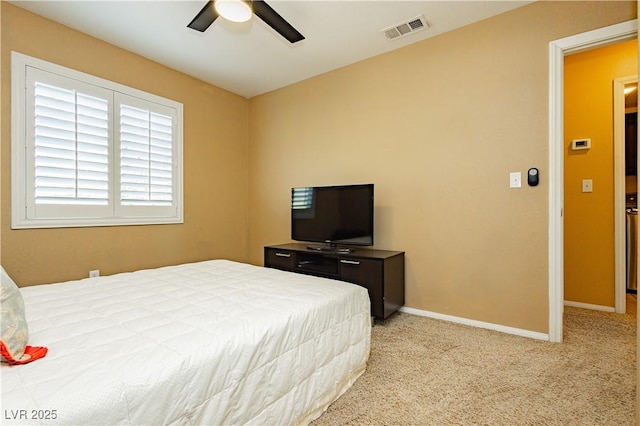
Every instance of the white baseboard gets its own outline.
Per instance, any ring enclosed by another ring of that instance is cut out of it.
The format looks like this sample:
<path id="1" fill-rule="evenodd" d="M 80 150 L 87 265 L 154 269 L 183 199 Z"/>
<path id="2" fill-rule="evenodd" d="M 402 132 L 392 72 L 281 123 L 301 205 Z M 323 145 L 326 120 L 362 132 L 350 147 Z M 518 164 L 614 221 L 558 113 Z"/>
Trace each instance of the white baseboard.
<path id="1" fill-rule="evenodd" d="M 615 307 L 613 307 L 598 305 L 584 303 L 565 300 L 564 303 L 565 306 L 575 307 L 579 308 L 595 310 L 607 312 L 615 313 Z"/>
<path id="2" fill-rule="evenodd" d="M 509 334 L 546 341 L 550 340 L 549 334 L 542 333 L 511 327 L 459 317 L 428 311 L 407 307 L 400 308 L 400 312 L 437 319 L 470 326 L 497 331 Z"/>

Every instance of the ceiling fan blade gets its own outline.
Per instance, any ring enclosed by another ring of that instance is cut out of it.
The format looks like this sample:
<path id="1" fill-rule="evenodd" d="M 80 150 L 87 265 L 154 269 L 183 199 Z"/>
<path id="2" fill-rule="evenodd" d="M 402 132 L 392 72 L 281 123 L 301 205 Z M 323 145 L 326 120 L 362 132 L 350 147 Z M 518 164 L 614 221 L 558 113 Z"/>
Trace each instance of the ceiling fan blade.
<path id="1" fill-rule="evenodd" d="M 295 43 L 306 38 L 299 32 L 280 15 L 266 3 L 262 0 L 253 0 L 252 3 L 254 14 L 264 21 L 268 25 L 285 38 L 291 43 Z"/>
<path id="2" fill-rule="evenodd" d="M 215 20 L 219 16 L 215 9 L 213 5 L 213 1 L 210 0 L 200 11 L 187 26 L 197 31 L 204 32 Z"/>

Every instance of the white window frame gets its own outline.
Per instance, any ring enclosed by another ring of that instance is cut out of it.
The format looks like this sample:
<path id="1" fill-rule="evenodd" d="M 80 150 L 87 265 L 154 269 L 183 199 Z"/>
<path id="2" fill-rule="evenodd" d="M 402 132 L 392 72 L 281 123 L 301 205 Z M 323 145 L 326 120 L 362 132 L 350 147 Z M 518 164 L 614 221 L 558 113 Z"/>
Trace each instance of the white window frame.
<path id="1" fill-rule="evenodd" d="M 183 105 L 178 102 L 42 60 L 12 51 L 12 150 L 11 159 L 12 195 L 12 229 L 32 228 L 76 227 L 163 224 L 183 223 Z M 34 209 L 33 190 L 29 189 L 33 182 L 33 131 L 28 130 L 29 115 L 34 113 L 28 109 L 32 102 L 28 97 L 27 70 L 30 68 L 34 70 L 77 81 L 79 86 L 89 85 L 104 93 L 110 93 L 109 132 L 109 207 L 97 209 L 85 206 L 56 205 L 61 209 L 51 208 Z M 136 106 L 145 106 L 153 111 L 172 116 L 172 172 L 172 197 L 171 206 L 122 206 L 119 201 L 120 197 L 119 166 L 120 161 L 119 146 L 119 105 L 116 101 L 121 98 L 134 99 Z"/>

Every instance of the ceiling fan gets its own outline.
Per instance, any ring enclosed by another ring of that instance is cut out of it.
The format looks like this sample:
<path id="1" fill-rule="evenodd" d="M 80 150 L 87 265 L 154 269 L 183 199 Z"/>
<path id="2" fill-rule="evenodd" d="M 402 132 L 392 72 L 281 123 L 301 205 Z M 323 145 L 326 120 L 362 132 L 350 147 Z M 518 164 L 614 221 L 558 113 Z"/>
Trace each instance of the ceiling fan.
<path id="1" fill-rule="evenodd" d="M 306 38 L 263 0 L 210 0 L 207 3 L 187 26 L 192 29 L 203 32 L 220 16 L 233 21 L 240 22 L 248 20 L 254 14 L 264 21 L 268 25 L 291 43 L 295 43 Z"/>

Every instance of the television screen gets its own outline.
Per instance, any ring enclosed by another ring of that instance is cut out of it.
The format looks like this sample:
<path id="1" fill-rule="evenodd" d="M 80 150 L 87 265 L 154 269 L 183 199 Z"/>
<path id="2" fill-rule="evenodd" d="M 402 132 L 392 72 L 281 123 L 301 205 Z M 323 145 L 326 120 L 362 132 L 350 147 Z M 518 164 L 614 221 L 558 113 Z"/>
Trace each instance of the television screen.
<path id="1" fill-rule="evenodd" d="M 291 238 L 298 241 L 319 242 L 335 245 L 339 244 L 368 246 L 373 245 L 374 231 L 373 227 L 374 195 L 374 188 L 373 184 L 358 185 L 292 188 L 291 197 Z"/>

